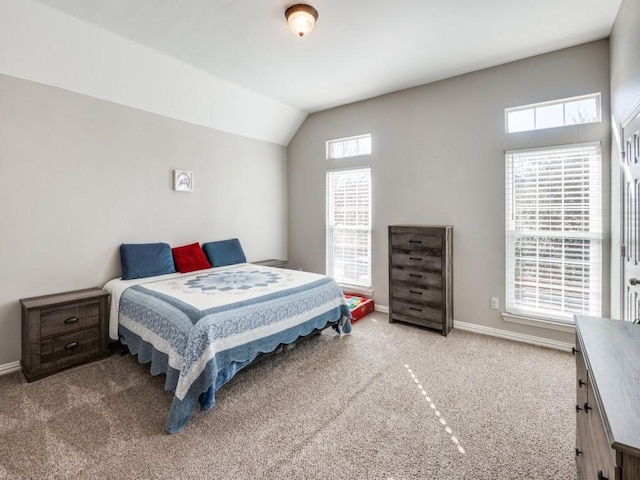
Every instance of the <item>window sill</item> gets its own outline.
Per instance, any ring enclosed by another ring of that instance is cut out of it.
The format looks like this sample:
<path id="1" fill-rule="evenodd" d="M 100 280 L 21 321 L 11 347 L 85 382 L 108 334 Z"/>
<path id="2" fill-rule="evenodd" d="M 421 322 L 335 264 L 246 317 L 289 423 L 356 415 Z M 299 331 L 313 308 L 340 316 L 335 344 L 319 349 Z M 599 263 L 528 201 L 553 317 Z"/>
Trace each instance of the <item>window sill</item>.
<path id="1" fill-rule="evenodd" d="M 343 292 L 352 294 L 361 295 L 368 297 L 373 297 L 373 290 L 370 288 L 360 286 L 356 286 L 345 284 L 339 284 L 343 291 Z"/>
<path id="2" fill-rule="evenodd" d="M 559 321 L 538 319 L 536 318 L 519 316 L 507 313 L 501 313 L 503 320 L 507 322 L 547 329 L 568 333 L 575 333 L 575 325 L 571 323 Z"/>

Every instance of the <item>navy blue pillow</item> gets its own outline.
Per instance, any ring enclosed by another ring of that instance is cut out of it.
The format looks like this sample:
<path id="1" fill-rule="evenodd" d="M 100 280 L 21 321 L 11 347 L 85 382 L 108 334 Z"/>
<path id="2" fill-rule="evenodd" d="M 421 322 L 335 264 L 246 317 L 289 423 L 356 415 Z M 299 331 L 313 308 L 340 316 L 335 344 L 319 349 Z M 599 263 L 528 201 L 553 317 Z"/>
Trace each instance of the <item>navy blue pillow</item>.
<path id="1" fill-rule="evenodd" d="M 220 241 L 210 242 L 203 244 L 202 247 L 210 263 L 214 267 L 223 266 L 246 262 L 246 258 L 238 238 Z"/>
<path id="2" fill-rule="evenodd" d="M 120 252 L 122 272 L 122 279 L 125 280 L 149 277 L 176 272 L 171 249 L 168 243 L 149 243 L 147 244 L 122 244 L 120 248 Z"/>

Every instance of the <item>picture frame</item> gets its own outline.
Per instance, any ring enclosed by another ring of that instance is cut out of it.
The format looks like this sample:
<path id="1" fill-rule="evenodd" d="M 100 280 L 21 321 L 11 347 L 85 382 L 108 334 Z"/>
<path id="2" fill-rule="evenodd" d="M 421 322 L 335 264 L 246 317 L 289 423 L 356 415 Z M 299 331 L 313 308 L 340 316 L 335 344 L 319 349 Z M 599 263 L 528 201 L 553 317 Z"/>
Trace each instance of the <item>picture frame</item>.
<path id="1" fill-rule="evenodd" d="M 193 171 L 178 170 L 174 170 L 174 190 L 180 192 L 193 192 Z"/>

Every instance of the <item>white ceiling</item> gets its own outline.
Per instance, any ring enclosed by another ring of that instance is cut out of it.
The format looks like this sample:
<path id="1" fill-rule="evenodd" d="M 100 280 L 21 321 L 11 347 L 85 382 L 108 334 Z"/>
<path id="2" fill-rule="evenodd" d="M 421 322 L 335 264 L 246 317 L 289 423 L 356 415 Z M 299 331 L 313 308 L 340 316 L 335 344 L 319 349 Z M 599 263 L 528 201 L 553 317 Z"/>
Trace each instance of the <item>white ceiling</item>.
<path id="1" fill-rule="evenodd" d="M 620 5 L 620 0 L 343 0 L 313 0 L 309 2 L 319 11 L 319 19 L 313 32 L 304 38 L 297 38 L 289 29 L 283 14 L 286 7 L 296 2 L 278 0 L 38 0 L 47 5 L 192 65 L 219 78 L 309 113 L 527 57 L 607 37 Z"/>

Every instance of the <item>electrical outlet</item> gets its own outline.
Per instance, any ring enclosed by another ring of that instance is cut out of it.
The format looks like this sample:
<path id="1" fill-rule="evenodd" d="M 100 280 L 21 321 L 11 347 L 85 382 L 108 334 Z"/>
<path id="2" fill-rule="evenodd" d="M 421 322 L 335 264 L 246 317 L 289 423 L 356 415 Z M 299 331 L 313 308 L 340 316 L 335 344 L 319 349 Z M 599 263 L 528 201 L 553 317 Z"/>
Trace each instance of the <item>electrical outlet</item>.
<path id="1" fill-rule="evenodd" d="M 499 308 L 499 301 L 498 297 L 491 297 L 490 300 L 490 308 L 496 310 L 500 309 Z"/>

